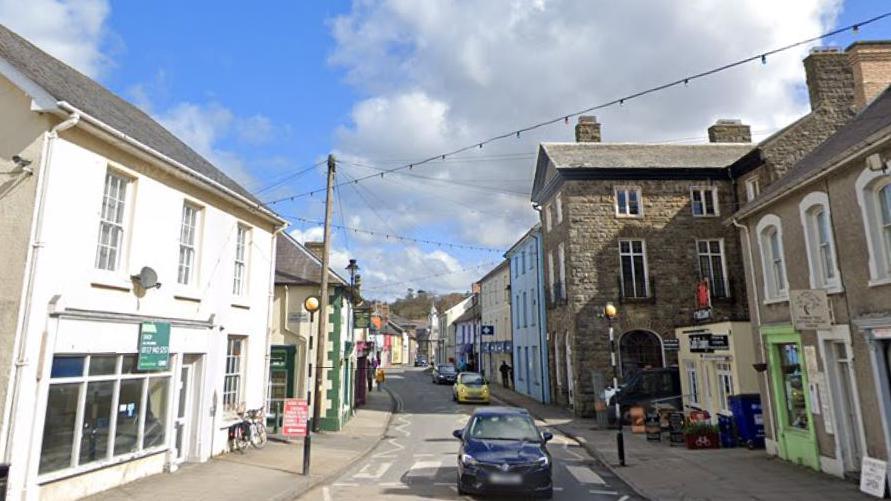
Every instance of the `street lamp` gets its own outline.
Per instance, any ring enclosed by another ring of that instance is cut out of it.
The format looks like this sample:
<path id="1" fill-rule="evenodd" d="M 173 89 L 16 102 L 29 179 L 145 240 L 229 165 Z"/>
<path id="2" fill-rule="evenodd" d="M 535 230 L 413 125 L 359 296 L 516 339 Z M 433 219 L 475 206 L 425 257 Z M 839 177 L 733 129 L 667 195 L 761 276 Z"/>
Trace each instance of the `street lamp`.
<path id="1" fill-rule="evenodd" d="M 310 322 L 312 322 L 314 318 L 314 314 L 319 310 L 320 306 L 320 299 L 316 296 L 308 296 L 305 300 L 303 305 L 304 307 L 310 315 Z"/>
<path id="2" fill-rule="evenodd" d="M 605 306 L 603 312 L 603 316 L 607 319 L 609 328 L 609 338 L 611 362 L 613 373 L 613 385 L 617 423 L 618 428 L 616 437 L 617 443 L 618 458 L 621 466 L 625 466 L 625 458 L 623 428 L 623 419 L 618 391 L 618 375 L 617 350 L 614 333 L 613 320 L 617 315 L 617 308 L 609 301 Z"/>

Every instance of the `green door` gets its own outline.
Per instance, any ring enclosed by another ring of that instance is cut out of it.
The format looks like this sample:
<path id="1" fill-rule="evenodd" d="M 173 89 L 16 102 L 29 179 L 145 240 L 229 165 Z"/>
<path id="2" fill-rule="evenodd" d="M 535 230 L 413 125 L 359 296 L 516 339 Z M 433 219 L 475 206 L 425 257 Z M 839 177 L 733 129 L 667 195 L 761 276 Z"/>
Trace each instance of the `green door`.
<path id="1" fill-rule="evenodd" d="M 776 411 L 777 428 L 776 439 L 778 443 L 779 457 L 820 471 L 819 457 L 811 411 L 812 405 L 808 389 L 808 377 L 799 334 L 788 326 L 780 328 L 764 329 L 763 334 L 767 348 L 774 407 Z"/>
<path id="2" fill-rule="evenodd" d="M 276 434 L 281 424 L 284 398 L 294 398 L 294 383 L 295 357 L 296 347 L 291 345 L 273 345 L 270 350 L 269 376 L 267 398 L 267 427 L 271 429 Z"/>

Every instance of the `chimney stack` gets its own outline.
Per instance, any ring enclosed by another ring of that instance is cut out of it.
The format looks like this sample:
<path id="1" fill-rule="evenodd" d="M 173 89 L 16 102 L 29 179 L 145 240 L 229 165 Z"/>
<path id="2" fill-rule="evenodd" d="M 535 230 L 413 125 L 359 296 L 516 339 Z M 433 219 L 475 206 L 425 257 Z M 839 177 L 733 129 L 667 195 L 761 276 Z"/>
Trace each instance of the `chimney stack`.
<path id="1" fill-rule="evenodd" d="M 324 242 L 312 241 L 314 242 L 305 242 L 304 246 L 308 249 L 307 250 L 317 258 L 321 260 L 324 248 Z"/>
<path id="2" fill-rule="evenodd" d="M 584 116 L 579 116 L 577 125 L 575 127 L 575 136 L 576 142 L 582 143 L 583 142 L 601 142 L 601 124 L 597 122 L 596 116 Z"/>
<path id="3" fill-rule="evenodd" d="M 854 104 L 857 110 L 862 109 L 891 84 L 891 41 L 865 41 L 852 43 L 846 50 L 853 75 L 854 83 Z"/>
<path id="4" fill-rule="evenodd" d="M 718 119 L 713 125 L 708 128 L 709 143 L 751 143 L 751 133 L 750 126 L 743 124 L 740 119 Z"/>
<path id="5" fill-rule="evenodd" d="M 805 69 L 807 86 L 812 110 L 817 110 L 818 108 L 842 111 L 850 110 L 854 105 L 854 78 L 847 55 L 834 48 L 814 48 L 803 62 Z"/>

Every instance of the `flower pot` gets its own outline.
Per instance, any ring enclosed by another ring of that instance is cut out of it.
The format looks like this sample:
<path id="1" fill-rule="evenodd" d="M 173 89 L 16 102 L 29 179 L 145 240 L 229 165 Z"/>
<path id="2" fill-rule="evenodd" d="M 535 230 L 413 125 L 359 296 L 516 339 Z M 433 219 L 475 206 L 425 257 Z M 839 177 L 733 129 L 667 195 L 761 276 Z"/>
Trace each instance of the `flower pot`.
<path id="1" fill-rule="evenodd" d="M 685 439 L 686 445 L 688 449 L 714 449 L 719 448 L 720 442 L 718 433 L 701 433 L 699 434 L 686 434 Z"/>

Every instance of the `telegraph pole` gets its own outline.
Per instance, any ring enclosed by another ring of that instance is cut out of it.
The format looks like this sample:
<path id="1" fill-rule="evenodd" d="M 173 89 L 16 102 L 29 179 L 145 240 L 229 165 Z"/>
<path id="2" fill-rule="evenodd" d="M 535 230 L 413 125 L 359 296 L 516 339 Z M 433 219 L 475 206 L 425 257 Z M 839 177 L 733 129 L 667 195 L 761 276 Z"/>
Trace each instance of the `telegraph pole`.
<path id="1" fill-rule="evenodd" d="M 325 228 L 322 234 L 322 266 L 321 289 L 319 293 L 319 331 L 316 337 L 316 372 L 315 393 L 312 404 L 312 433 L 318 433 L 322 426 L 322 377 L 324 373 L 325 361 L 325 349 L 328 344 L 328 262 L 331 252 L 331 213 L 332 207 L 331 192 L 334 188 L 334 172 L 335 168 L 334 155 L 328 155 L 328 182 L 325 197 Z M 309 471 L 310 437 L 308 433 L 303 448 L 303 474 L 306 475 Z"/>

